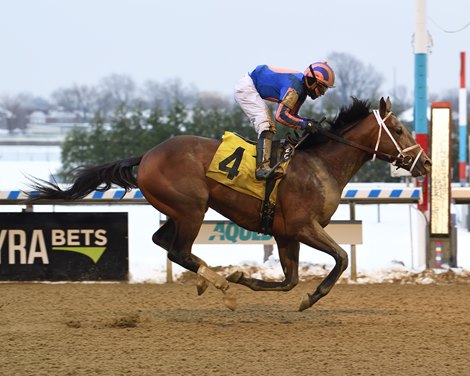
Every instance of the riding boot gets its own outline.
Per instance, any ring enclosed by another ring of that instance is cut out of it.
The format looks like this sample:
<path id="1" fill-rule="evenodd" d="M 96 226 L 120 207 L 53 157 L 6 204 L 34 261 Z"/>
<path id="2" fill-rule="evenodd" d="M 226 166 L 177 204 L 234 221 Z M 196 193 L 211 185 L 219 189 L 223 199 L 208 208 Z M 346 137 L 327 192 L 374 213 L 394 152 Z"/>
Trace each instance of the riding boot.
<path id="1" fill-rule="evenodd" d="M 267 131 L 263 131 L 260 135 L 257 144 L 257 160 L 256 171 L 255 175 L 257 180 L 265 180 L 269 177 L 274 179 L 279 177 L 284 174 L 282 169 L 276 169 L 271 175 L 270 157 L 271 159 L 271 148 L 272 144 L 273 132 Z"/>

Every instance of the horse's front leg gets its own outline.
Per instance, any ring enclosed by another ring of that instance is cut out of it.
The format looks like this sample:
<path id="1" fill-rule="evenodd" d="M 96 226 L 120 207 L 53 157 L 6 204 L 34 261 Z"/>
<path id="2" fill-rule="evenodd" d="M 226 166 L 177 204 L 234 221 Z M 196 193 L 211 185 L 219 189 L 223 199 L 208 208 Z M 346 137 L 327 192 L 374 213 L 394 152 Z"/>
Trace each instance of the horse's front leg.
<path id="1" fill-rule="evenodd" d="M 256 291 L 289 291 L 298 284 L 298 272 L 299 250 L 300 245 L 299 242 L 291 239 L 287 240 L 282 240 L 276 239 L 278 248 L 281 265 L 282 266 L 285 277 L 283 281 L 266 281 L 245 276 L 242 271 L 237 271 L 228 276 L 227 280 L 231 282 L 241 284 L 250 288 Z"/>
<path id="2" fill-rule="evenodd" d="M 306 245 L 324 252 L 332 256 L 335 261 L 335 266 L 319 285 L 313 294 L 308 293 L 303 297 L 298 311 L 302 311 L 310 307 L 323 297 L 328 294 L 348 265 L 348 255 L 329 235 L 321 226 L 317 221 L 312 227 L 305 228 L 300 231 L 298 237 L 299 241 Z"/>

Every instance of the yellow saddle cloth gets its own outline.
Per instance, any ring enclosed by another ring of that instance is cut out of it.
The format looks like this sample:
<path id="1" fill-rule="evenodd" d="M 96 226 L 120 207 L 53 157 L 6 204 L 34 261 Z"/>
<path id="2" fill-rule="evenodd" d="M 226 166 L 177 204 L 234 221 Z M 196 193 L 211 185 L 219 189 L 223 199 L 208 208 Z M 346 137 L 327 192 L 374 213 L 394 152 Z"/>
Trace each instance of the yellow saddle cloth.
<path id="1" fill-rule="evenodd" d="M 207 172 L 206 176 L 239 192 L 252 196 L 264 201 L 265 195 L 266 181 L 255 179 L 256 157 L 256 145 L 245 140 L 239 136 L 231 132 L 225 132 L 223 136 L 222 141 L 215 154 Z M 270 203 L 276 203 L 278 185 L 282 179 L 275 180 L 275 186 L 269 198 Z M 290 159 L 279 166 L 286 171 Z"/>

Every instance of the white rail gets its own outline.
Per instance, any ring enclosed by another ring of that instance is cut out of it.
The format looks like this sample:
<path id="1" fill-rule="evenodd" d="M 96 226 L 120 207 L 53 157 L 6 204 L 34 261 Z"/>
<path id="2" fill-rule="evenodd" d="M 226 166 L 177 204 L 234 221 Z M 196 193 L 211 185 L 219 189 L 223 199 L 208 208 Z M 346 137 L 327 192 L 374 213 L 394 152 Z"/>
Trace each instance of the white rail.
<path id="1" fill-rule="evenodd" d="M 417 187 L 393 188 L 352 188 L 346 187 L 340 200 L 344 203 L 350 202 L 365 203 L 420 203 L 422 199 L 422 195 L 421 188 Z M 134 189 L 126 193 L 125 189 L 111 189 L 107 191 L 94 191 L 82 199 L 74 201 L 42 201 L 34 202 L 34 205 L 65 205 L 98 204 L 102 205 L 114 203 L 117 204 L 148 204 L 139 189 Z M 26 193 L 20 190 L 8 190 L 6 191 L 0 191 L 0 205 L 24 205 L 28 197 Z M 470 189 L 467 197 L 470 203 Z"/>

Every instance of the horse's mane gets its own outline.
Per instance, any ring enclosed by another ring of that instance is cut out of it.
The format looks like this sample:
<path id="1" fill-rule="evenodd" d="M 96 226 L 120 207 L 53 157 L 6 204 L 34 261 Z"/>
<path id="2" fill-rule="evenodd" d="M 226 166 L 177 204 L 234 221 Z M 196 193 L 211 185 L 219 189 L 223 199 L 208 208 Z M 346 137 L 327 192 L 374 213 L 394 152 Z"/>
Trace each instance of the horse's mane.
<path id="1" fill-rule="evenodd" d="M 370 102 L 366 100 L 362 100 L 352 96 L 352 105 L 341 107 L 340 112 L 333 121 L 328 121 L 330 130 L 333 134 L 341 135 L 343 130 L 349 125 L 362 119 L 368 116 L 371 111 L 370 106 Z M 298 147 L 298 150 L 307 149 L 317 144 L 322 143 L 326 140 L 326 137 L 317 133 L 307 137 Z"/>

